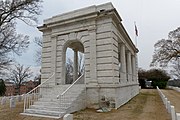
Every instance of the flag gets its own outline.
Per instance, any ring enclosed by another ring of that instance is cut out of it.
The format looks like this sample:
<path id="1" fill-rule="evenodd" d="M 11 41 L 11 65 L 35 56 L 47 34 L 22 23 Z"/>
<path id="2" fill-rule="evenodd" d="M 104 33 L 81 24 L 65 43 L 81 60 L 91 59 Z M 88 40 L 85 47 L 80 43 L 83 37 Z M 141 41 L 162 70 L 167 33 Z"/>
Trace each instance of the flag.
<path id="1" fill-rule="evenodd" d="M 135 25 L 135 32 L 136 36 L 138 36 L 138 32 L 136 24 Z"/>

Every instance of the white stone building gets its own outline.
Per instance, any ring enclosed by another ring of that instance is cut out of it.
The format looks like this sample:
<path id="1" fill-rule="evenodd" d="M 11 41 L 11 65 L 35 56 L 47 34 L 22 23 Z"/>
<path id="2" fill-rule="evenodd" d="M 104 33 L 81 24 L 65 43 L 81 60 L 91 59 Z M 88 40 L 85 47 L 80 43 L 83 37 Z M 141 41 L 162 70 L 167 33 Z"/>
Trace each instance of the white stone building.
<path id="1" fill-rule="evenodd" d="M 88 7 L 52 17 L 44 21 L 44 25 L 39 27 L 39 30 L 43 32 L 42 66 L 42 79 L 45 83 L 39 87 L 41 96 L 34 104 L 28 107 L 25 107 L 24 114 L 39 116 L 55 117 L 62 117 L 66 113 L 70 113 L 87 107 L 94 108 L 100 108 L 103 102 L 108 102 L 108 107 L 118 108 L 139 93 L 139 86 L 137 78 L 137 54 L 138 50 L 131 40 L 122 24 L 122 20 L 118 13 L 111 3 L 107 3 L 101 5 Z M 68 47 L 74 49 L 74 61 L 73 76 L 74 82 L 78 77 L 78 56 L 77 51 L 84 53 L 85 59 L 85 73 L 72 85 L 66 84 L 66 67 L 65 63 L 66 55 L 66 51 Z"/>

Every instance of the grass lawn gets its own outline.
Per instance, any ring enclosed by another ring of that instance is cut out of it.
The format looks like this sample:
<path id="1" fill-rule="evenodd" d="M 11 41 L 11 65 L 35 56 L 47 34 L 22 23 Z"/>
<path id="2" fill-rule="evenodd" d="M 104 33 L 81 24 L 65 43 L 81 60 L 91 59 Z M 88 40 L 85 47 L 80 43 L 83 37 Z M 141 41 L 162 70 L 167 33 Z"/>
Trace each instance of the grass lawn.
<path id="1" fill-rule="evenodd" d="M 116 110 L 114 108 L 112 111 L 105 113 L 97 113 L 96 110 L 92 109 L 87 109 L 77 112 L 74 113 L 74 120 L 171 120 L 170 116 L 164 106 L 156 89 L 142 89 L 139 95 L 138 95 L 132 99 L 127 103 Z M 9 107 L 9 103 L 6 103 L 6 105 L 0 105 L 0 120 L 56 120 L 54 119 L 46 118 L 34 117 L 21 115 L 19 114 L 23 112 L 23 102 L 18 102 L 20 103 L 16 103 L 16 107 L 15 108 L 11 108 Z M 61 120 L 63 119 L 58 119 Z"/>

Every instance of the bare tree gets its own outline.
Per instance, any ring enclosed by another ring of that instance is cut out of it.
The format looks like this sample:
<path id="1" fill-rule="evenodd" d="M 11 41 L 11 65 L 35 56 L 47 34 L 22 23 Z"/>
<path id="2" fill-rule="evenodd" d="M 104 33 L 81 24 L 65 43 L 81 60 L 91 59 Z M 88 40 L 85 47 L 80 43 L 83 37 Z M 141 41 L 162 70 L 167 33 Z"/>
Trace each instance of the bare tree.
<path id="1" fill-rule="evenodd" d="M 73 81 L 73 61 L 69 58 L 67 58 L 66 65 L 66 84 L 71 84 Z"/>
<path id="2" fill-rule="evenodd" d="M 42 43 L 43 45 L 42 41 L 43 42 L 41 37 L 35 37 L 35 38 L 34 42 L 38 45 L 38 49 L 36 51 L 35 57 L 35 61 L 39 66 L 41 63 L 42 58 L 41 60 L 42 52 Z"/>
<path id="3" fill-rule="evenodd" d="M 5 95 L 6 89 L 6 87 L 3 79 L 0 79 L 0 96 L 1 96 Z"/>
<path id="4" fill-rule="evenodd" d="M 176 61 L 172 62 L 172 70 L 170 72 L 175 78 L 180 79 L 180 59 L 179 59 Z"/>
<path id="5" fill-rule="evenodd" d="M 38 81 L 38 85 L 41 84 L 41 68 L 40 70 L 40 74 L 38 74 L 34 77 L 34 81 Z"/>
<path id="6" fill-rule="evenodd" d="M 28 80 L 28 78 L 32 77 L 32 73 L 30 69 L 30 67 L 25 67 L 22 65 L 18 64 L 13 66 L 12 67 L 9 71 L 10 71 L 9 74 L 9 80 L 13 81 L 15 84 L 18 91 L 17 90 L 18 94 L 20 94 L 20 88 L 23 82 L 27 80 Z"/>
<path id="7" fill-rule="evenodd" d="M 175 30 L 171 31 L 168 36 L 168 39 L 163 39 L 158 41 L 154 46 L 155 50 L 154 51 L 153 60 L 152 58 L 151 66 L 154 66 L 158 64 L 163 67 L 166 66 L 167 66 L 168 63 L 173 61 L 177 61 L 177 60 L 180 56 L 180 27 Z"/>
<path id="8" fill-rule="evenodd" d="M 71 58 L 68 57 L 66 63 L 66 84 L 71 84 L 73 81 L 73 69 L 74 71 L 73 66 L 74 68 L 73 64 L 74 64 Z M 83 53 L 79 52 L 78 53 L 78 77 L 79 77 L 83 74 L 84 70 L 84 57 Z"/>
<path id="9" fill-rule="evenodd" d="M 41 0 L 1 0 L 0 3 L 0 67 L 1 69 L 0 70 L 7 66 L 12 60 L 9 56 L 10 53 L 14 53 L 18 55 L 22 55 L 20 54 L 28 47 L 29 43 L 29 37 L 25 35 L 19 34 L 16 31 L 16 21 L 19 20 L 23 21 L 24 22 L 29 25 L 33 26 L 36 22 L 37 24 L 37 15 L 40 15 L 41 11 L 40 9 L 41 7 Z"/>
<path id="10" fill-rule="evenodd" d="M 84 54 L 80 52 L 78 52 L 78 77 L 82 75 L 84 71 Z"/>

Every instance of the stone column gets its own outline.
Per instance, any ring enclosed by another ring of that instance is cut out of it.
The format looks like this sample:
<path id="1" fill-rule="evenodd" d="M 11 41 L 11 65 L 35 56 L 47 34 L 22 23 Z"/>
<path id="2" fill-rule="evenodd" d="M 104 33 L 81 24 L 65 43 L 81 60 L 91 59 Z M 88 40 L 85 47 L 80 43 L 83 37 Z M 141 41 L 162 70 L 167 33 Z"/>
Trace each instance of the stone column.
<path id="1" fill-rule="evenodd" d="M 78 52 L 75 48 L 74 51 L 74 60 L 73 73 L 73 83 L 78 77 Z"/>
<path id="2" fill-rule="evenodd" d="M 132 66 L 131 57 L 131 53 L 132 52 L 128 51 L 127 56 L 127 65 L 128 69 L 127 67 L 128 72 L 127 70 L 128 74 L 128 81 L 131 82 L 132 82 Z"/>
<path id="3" fill-rule="evenodd" d="M 97 85 L 97 68 L 96 53 L 96 26 L 93 26 L 89 27 L 89 32 L 90 46 L 90 81 L 85 81 L 88 83 L 94 84 Z"/>
<path id="4" fill-rule="evenodd" d="M 121 78 L 120 78 L 122 81 L 122 83 L 125 83 L 127 79 L 126 74 L 126 60 L 125 49 L 125 45 L 123 44 L 121 44 L 120 53 L 121 57 L 120 55 L 121 67 L 121 73 L 120 74 Z"/>
<path id="5" fill-rule="evenodd" d="M 52 51 L 51 56 L 52 54 L 51 61 L 51 67 L 52 73 L 51 74 L 55 73 L 53 77 L 52 76 L 52 81 L 50 81 L 51 83 L 49 84 L 54 85 L 55 85 L 59 82 L 56 80 L 56 64 L 57 52 L 57 48 L 56 50 L 57 46 L 56 47 L 57 43 L 57 37 L 55 36 L 54 35 L 51 39 L 52 43 L 52 47 L 51 45 L 52 49 L 51 47 Z"/>
<path id="6" fill-rule="evenodd" d="M 140 82 L 138 80 L 138 60 L 137 53 L 135 53 L 135 79 L 136 83 Z"/>
<path id="7" fill-rule="evenodd" d="M 136 62 L 134 54 L 132 57 L 132 72 L 133 78 L 132 76 L 132 81 L 135 82 L 136 78 Z"/>

